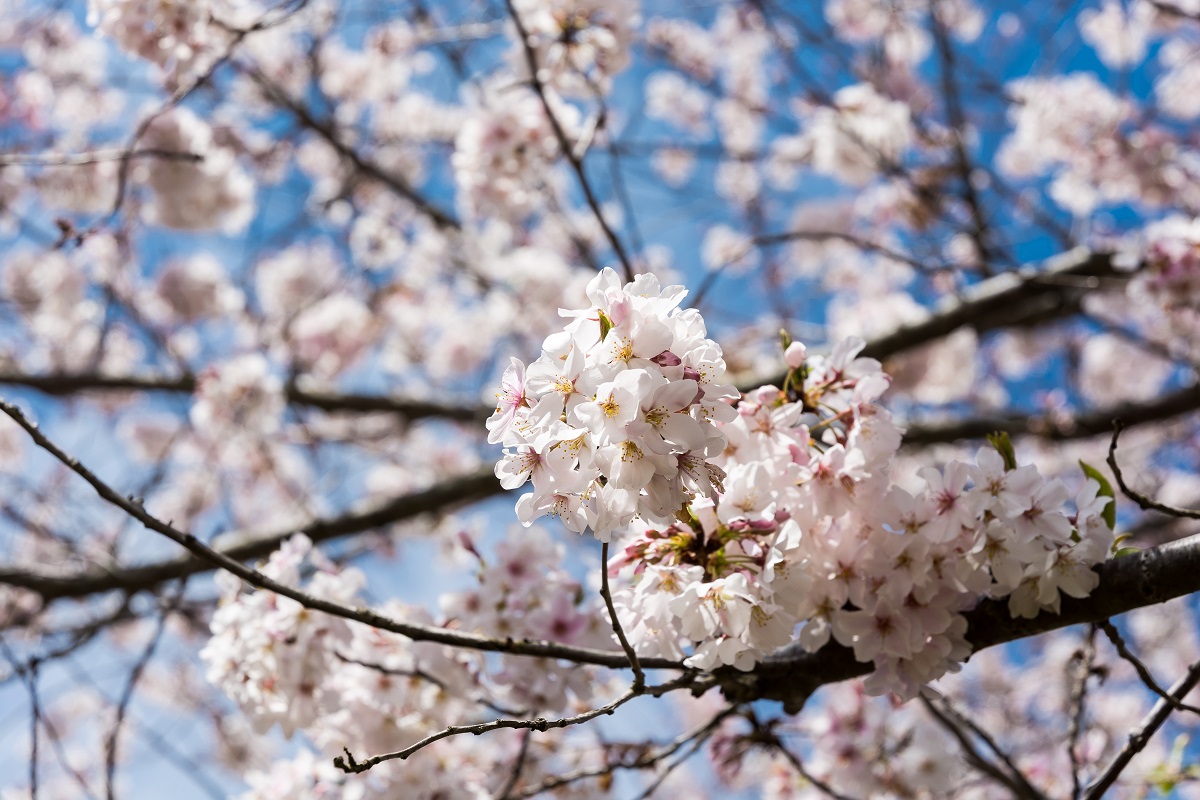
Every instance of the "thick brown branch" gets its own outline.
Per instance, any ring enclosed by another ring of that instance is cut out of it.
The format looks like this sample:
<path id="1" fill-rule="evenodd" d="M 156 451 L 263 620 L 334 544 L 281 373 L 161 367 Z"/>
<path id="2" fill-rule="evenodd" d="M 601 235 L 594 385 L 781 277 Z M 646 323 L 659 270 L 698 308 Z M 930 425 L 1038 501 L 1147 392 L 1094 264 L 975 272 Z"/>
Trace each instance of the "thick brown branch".
<path id="1" fill-rule="evenodd" d="M 1088 598 L 1063 597 L 1059 614 L 1044 612 L 1031 619 L 1010 617 L 1006 599 L 986 600 L 966 615 L 969 625 L 967 638 L 975 651 L 1072 625 L 1097 622 L 1122 613 L 1200 591 L 1200 533 L 1187 538 L 1109 561 L 1096 567 L 1101 582 Z M 797 645 L 791 645 L 766 658 L 752 673 L 725 672 L 720 676 L 725 694 L 735 701 L 766 699 L 782 701 L 789 713 L 797 713 L 809 696 L 820 686 L 868 674 L 872 664 L 855 661 L 853 650 L 832 642 L 815 653 L 806 653 Z"/>
<path id="2" fill-rule="evenodd" d="M 499 494 L 503 491 L 491 468 L 437 484 L 426 490 L 402 496 L 369 510 L 312 522 L 304 526 L 268 533 L 243 533 L 230 535 L 218 550 L 220 556 L 240 563 L 266 557 L 285 540 L 296 533 L 304 533 L 315 543 L 378 528 L 418 516 Z M 154 588 L 169 580 L 211 570 L 217 565 L 212 559 L 194 555 L 182 555 L 175 558 L 146 565 L 92 570 L 73 574 L 43 574 L 25 570 L 0 570 L 0 583 L 25 588 L 38 593 L 47 602 L 62 598 L 77 598 L 109 591 L 137 592 Z"/>
<path id="3" fill-rule="evenodd" d="M 991 433 L 999 431 L 1015 436 L 1028 435 L 1054 441 L 1081 439 L 1111 433 L 1114 419 L 1121 419 L 1125 428 L 1162 421 L 1200 410 L 1200 386 L 1192 386 L 1147 402 L 1129 403 L 1082 413 L 1065 422 L 1038 415 L 1012 415 L 984 416 L 938 424 L 910 426 L 905 432 L 903 445 L 908 447 L 984 438 Z"/>
<path id="4" fill-rule="evenodd" d="M 494 410 L 488 406 L 453 405 L 424 400 L 380 395 L 304 390 L 290 384 L 284 391 L 289 402 L 331 412 L 375 412 L 394 413 L 410 420 L 436 418 L 467 422 L 483 422 Z M 139 391 L 177 393 L 193 393 L 196 388 L 196 378 L 192 375 L 177 377 L 146 375 L 110 375 L 98 373 L 63 373 L 36 375 L 10 371 L 0 371 L 0 385 L 22 386 L 55 396 L 67 396 L 88 392 Z"/>
<path id="5" fill-rule="evenodd" d="M 923 319 L 904 325 L 889 333 L 868 342 L 860 355 L 883 360 L 905 351 L 940 339 L 960 328 L 969 327 L 981 333 L 1008 327 L 1029 326 L 1078 314 L 1084 296 L 1101 285 L 1101 279 L 1115 275 L 1110 254 L 1080 248 L 1062 254 L 1040 265 L 1005 273 L 984 281 L 967 292 L 963 298 L 950 300 L 927 312 Z M 754 377 L 738 382 L 745 391 L 766 383 L 781 385 L 787 374 L 781 372 L 775 375 Z"/>

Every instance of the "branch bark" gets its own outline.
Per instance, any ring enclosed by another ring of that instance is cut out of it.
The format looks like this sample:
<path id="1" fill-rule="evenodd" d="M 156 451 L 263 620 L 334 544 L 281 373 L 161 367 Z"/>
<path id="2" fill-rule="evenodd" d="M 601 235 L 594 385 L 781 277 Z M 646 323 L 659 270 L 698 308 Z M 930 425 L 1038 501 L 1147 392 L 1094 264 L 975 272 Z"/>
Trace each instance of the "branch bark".
<path id="1" fill-rule="evenodd" d="M 296 533 L 303 533 L 316 543 L 379 528 L 418 516 L 477 501 L 504 492 L 490 467 L 474 473 L 443 482 L 423 491 L 402 496 L 374 508 L 333 518 L 314 521 L 304 526 L 268 533 L 241 532 L 228 534 L 225 542 L 216 549 L 220 555 L 241 563 L 266 557 L 285 540 Z M 79 598 L 110 591 L 138 592 L 153 589 L 170 580 L 212 570 L 217 566 L 212 560 L 189 554 L 145 565 L 110 568 L 96 568 L 79 574 L 40 573 L 29 570 L 0 570 L 0 583 L 27 589 L 39 593 L 44 603 L 65 598 Z"/>
<path id="2" fill-rule="evenodd" d="M 1085 599 L 1063 597 L 1059 614 L 1044 612 L 1031 619 L 1010 617 L 1006 599 L 986 600 L 966 615 L 969 625 L 967 637 L 974 651 L 1073 625 L 1097 622 L 1129 611 L 1200 591 L 1200 532 L 1190 537 L 1099 564 L 1100 585 Z M 872 664 L 855 661 L 852 649 L 832 642 L 814 653 L 806 653 L 797 645 L 791 645 L 766 658 L 750 674 L 726 670 L 719 675 L 724 693 L 734 701 L 765 699 L 780 701 L 789 713 L 797 713 L 810 695 L 821 686 L 869 674 Z"/>
<path id="3" fill-rule="evenodd" d="M 1083 296 L 1098 286 L 1102 278 L 1114 276 L 1110 254 L 1079 249 L 1064 254 L 1043 264 L 1001 275 L 979 284 L 961 300 L 952 301 L 928 312 L 923 320 L 909 324 L 868 342 L 861 355 L 882 360 L 936 340 L 966 325 L 980 332 L 1012 326 L 1031 325 L 1077 313 Z M 492 412 L 492 407 L 441 404 L 417 399 L 350 393 L 307 391 L 289 385 L 286 398 L 291 402 L 333 412 L 389 412 L 411 419 L 434 417 L 468 422 L 485 420 Z M 32 375 L 10 370 L 0 372 L 0 384 L 29 387 L 59 397 L 83 392 L 138 391 L 192 393 L 197 385 L 195 376 L 115 376 L 90 373 Z M 974 438 L 999 429 L 1009 429 L 1030 418 L 983 419 L 928 429 L 929 441 L 947 441 L 956 438 Z M 1163 398 L 1159 419 L 1196 408 L 1200 403 L 1189 394 Z M 744 392 L 765 384 L 781 385 L 786 373 L 742 377 L 737 383 Z M 1122 419 L 1137 424 L 1137 407 L 1121 413 Z M 1111 415 L 1103 420 L 1103 431 L 1110 431 Z"/>
<path id="4" fill-rule="evenodd" d="M 331 412 L 374 412 L 393 413 L 411 420 L 435 418 L 466 422 L 483 422 L 494 410 L 487 406 L 453 405 L 418 399 L 380 395 L 304 390 L 290 384 L 285 389 L 285 397 L 292 403 Z M 48 395 L 63 397 L 88 392 L 140 391 L 189 394 L 196 390 L 197 378 L 190 374 L 177 377 L 154 375 L 112 375 L 97 373 L 56 373 L 37 375 L 8 370 L 0 372 L 0 385 L 20 386 L 33 389 Z"/>
<path id="5" fill-rule="evenodd" d="M 1089 411 L 1062 422 L 1043 416 L 1000 415 L 991 417 L 978 417 L 939 424 L 910 426 L 906 431 L 903 442 L 904 447 L 921 446 L 967 439 L 982 439 L 991 433 L 1000 431 L 1015 435 L 1029 435 L 1052 441 L 1064 441 L 1091 437 L 1111 433 L 1114 419 L 1120 419 L 1126 428 L 1165 420 L 1200 410 L 1200 386 L 1192 386 L 1144 403 L 1123 403 L 1117 406 Z"/>
<path id="6" fill-rule="evenodd" d="M 960 299 L 950 299 L 933 309 L 928 310 L 922 319 L 899 327 L 891 332 L 868 342 L 861 355 L 882 360 L 942 338 L 960 328 L 969 327 L 980 333 L 1008 327 L 1025 327 L 1070 316 L 1080 311 L 1083 297 L 1100 286 L 1102 279 L 1117 276 L 1110 253 L 1077 248 L 1038 264 L 998 275 L 973 287 Z M 781 385 L 787 374 L 782 371 L 773 375 L 746 378 L 737 384 L 744 391 L 766 384 Z"/>

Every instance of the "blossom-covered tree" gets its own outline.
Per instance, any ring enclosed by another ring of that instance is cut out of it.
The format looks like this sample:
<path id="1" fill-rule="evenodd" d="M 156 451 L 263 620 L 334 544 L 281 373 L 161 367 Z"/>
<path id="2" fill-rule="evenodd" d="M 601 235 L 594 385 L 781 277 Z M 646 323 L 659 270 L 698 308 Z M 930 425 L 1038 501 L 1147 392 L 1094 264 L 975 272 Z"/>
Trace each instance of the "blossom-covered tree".
<path id="1" fill-rule="evenodd" d="M 7 712 L 0 798 L 331 800 L 561 797 L 1015 798 L 1200 797 L 1193 732 L 1200 719 L 1200 531 L 1200 141 L 1200 2 L 1180 0 L 1018 5 L 982 0 L 724 0 L 714 3 L 565 0 L 370 3 L 363 0 L 9 0 L 0 13 L 0 694 Z"/>

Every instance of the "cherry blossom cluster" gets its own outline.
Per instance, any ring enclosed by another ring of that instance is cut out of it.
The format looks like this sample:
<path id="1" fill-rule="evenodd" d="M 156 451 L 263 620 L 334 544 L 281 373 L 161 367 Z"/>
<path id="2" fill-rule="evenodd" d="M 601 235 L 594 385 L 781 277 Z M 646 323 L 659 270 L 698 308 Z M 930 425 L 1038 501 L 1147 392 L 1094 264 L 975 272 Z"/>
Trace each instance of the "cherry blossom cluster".
<path id="1" fill-rule="evenodd" d="M 565 95 L 591 98 L 609 92 L 612 77 L 627 66 L 635 29 L 640 21 L 638 1 L 630 0 L 517 0 L 513 5 L 526 32 L 526 41 L 536 55 L 540 80 Z M 519 43 L 513 58 L 520 71 L 524 71 L 525 53 Z"/>
<path id="2" fill-rule="evenodd" d="M 541 357 L 528 367 L 514 357 L 505 372 L 496 412 L 488 421 L 489 442 L 505 444 L 505 454 L 495 470 L 505 488 L 514 489 L 532 480 L 533 490 L 517 502 L 517 516 L 526 524 L 543 515 L 557 516 L 574 532 L 590 528 L 597 538 L 607 541 L 636 517 L 653 522 L 667 522 L 697 494 L 716 496 L 725 473 L 711 462 L 727 445 L 716 424 L 737 416 L 727 401 L 737 395 L 732 387 L 720 383 L 726 369 L 719 347 L 708 337 L 699 313 L 677 307 L 687 292 L 680 286 L 661 287 L 656 277 L 645 274 L 622 286 L 614 270 L 604 269 L 586 287 L 592 308 L 561 312 L 572 320 L 564 331 L 546 338 Z"/>
<path id="3" fill-rule="evenodd" d="M 218 573 L 217 578 L 224 601 L 211 620 L 213 636 L 200 655 L 209 664 L 208 679 L 223 688 L 261 732 L 278 723 L 286 736 L 311 724 L 329 705 L 327 680 L 336 669 L 335 644 L 345 644 L 352 638 L 348 622 L 310 611 L 298 602 L 271 592 L 243 592 L 240 580 L 228 573 Z M 321 564 L 319 551 L 314 551 L 308 537 L 296 536 L 284 543 L 261 569 L 264 575 L 293 586 L 300 583 L 300 569 L 311 557 Z M 329 563 L 308 582 L 307 591 L 316 596 L 342 603 L 350 602 L 365 581 L 358 570 L 335 571 Z"/>
<path id="4" fill-rule="evenodd" d="M 696 363 L 690 350 L 648 324 L 682 318 L 669 315 L 681 297 L 643 276 L 619 290 L 614 275 L 601 275 L 588 290 L 595 307 L 577 312 L 564 334 L 547 340 L 542 358 L 527 370 L 516 359 L 506 372 L 499 407 L 489 422 L 492 440 L 509 445 L 496 473 L 512 489 L 532 478 L 535 491 L 517 501 L 520 518 L 556 514 L 574 531 L 590 525 L 602 539 L 617 538 L 625 548 L 607 567 L 618 581 L 614 599 L 631 642 L 640 653 L 678 659 L 705 671 L 725 664 L 748 670 L 762 656 L 792 641 L 800 623 L 799 644 L 812 651 L 834 638 L 876 666 L 867 687 L 911 697 L 925 684 L 954 668 L 970 654 L 963 613 L 984 597 L 1006 597 L 1014 617 L 1058 609 L 1061 593 L 1084 598 L 1099 581 L 1091 566 L 1107 558 L 1114 538 L 1097 481 L 1088 481 L 1073 499 L 1063 482 L 1043 478 L 1033 466 L 1017 466 L 1011 451 L 981 449 L 974 464 L 951 462 L 941 471 L 926 467 L 902 486 L 889 473 L 902 433 L 876 401 L 889 384 L 877 361 L 857 356 L 863 340 L 845 340 L 827 356 L 809 355 L 801 343 L 790 343 L 785 354 L 790 370 L 784 388 L 765 386 L 746 395 L 733 410 L 720 390 L 718 406 L 694 408 L 696 388 L 709 389 L 678 372 L 648 387 L 640 363 L 656 351 L 678 353 L 681 363 Z M 636 295 L 659 316 L 637 315 Z"/>
<path id="5" fill-rule="evenodd" d="M 243 230 L 255 212 L 255 181 L 238 165 L 235 152 L 216 143 L 212 128 L 188 109 L 177 108 L 154 118 L 142 140 L 142 145 L 181 156 L 138 166 L 134 175 L 153 189 L 154 197 L 145 214 L 151 221 L 168 227 L 189 230 L 220 228 L 228 234 Z"/>
<path id="6" fill-rule="evenodd" d="M 456 140 L 452 164 L 462 203 L 469 214 L 480 217 L 494 216 L 516 222 L 538 210 L 546 195 L 546 182 L 552 179 L 551 169 L 560 154 L 560 145 L 540 97 L 525 87 L 513 85 L 496 93 L 498 102 L 483 104 L 465 119 Z M 579 112 L 552 93 L 546 93 L 547 100 L 558 124 L 571 141 L 578 126 Z"/>
<path id="7" fill-rule="evenodd" d="M 195 2 L 179 0 L 88 0 L 88 22 L 104 35 L 113 39 L 123 49 L 163 68 L 173 85 L 196 77 L 210 66 L 232 40 L 234 30 L 249 26 L 256 19 L 257 3 L 234 0 L 199 0 Z"/>
<path id="8" fill-rule="evenodd" d="M 887 59 L 892 64 L 906 66 L 921 62 L 929 53 L 932 46 L 932 39 L 927 29 L 926 17 L 932 12 L 940 23 L 964 41 L 972 41 L 978 36 L 984 24 L 984 16 L 971 0 L 938 0 L 934 2 L 922 2 L 918 0 L 901 0 L 897 2 L 882 0 L 828 0 L 825 4 L 825 16 L 841 40 L 857 44 L 880 43 Z"/>
<path id="9" fill-rule="evenodd" d="M 479 654 L 430 643 L 412 642 L 394 634 L 308 610 L 295 601 L 268 591 L 246 591 L 233 576 L 221 575 L 222 603 L 211 621 L 212 637 L 200 655 L 208 666 L 208 678 L 236 702 L 260 733 L 278 724 L 286 737 L 300 730 L 325 756 L 306 751 L 246 776 L 251 788 L 244 800 L 291 797 L 297 786 L 332 797 L 390 796 L 402 785 L 425 796 L 490 796 L 501 779 L 495 767 L 514 757 L 511 737 L 460 737 L 437 747 L 437 757 L 415 759 L 402 766 L 382 765 L 363 778 L 350 778 L 332 766 L 332 757 L 347 747 L 358 753 L 386 752 L 407 746 L 448 724 L 470 723 L 483 715 L 538 713 L 559 714 L 613 690 L 594 670 L 552 661 L 505 656 L 487 661 Z M 587 591 L 562 568 L 564 548 L 536 529 L 500 542 L 492 559 L 485 557 L 465 531 L 456 539 L 456 555 L 478 561 L 476 586 L 441 596 L 444 617 L 436 621 L 426 611 L 395 602 L 383 605 L 382 612 L 416 623 L 484 633 L 492 637 L 549 640 L 589 647 L 603 647 L 611 636 L 594 591 Z M 305 536 L 297 535 L 285 542 L 262 568 L 263 574 L 327 600 L 353 606 L 364 582 L 356 569 L 340 569 L 322 556 Z M 530 761 L 526 779 L 534 781 L 554 773 L 549 750 Z"/>
<path id="10" fill-rule="evenodd" d="M 832 105 L 809 108 L 804 132 L 796 136 L 780 137 L 773 141 L 772 163 L 777 169 L 771 179 L 781 185 L 790 186 L 795 184 L 795 164 L 806 163 L 817 173 L 832 176 L 852 185 L 864 185 L 896 163 L 915 137 L 909 104 L 882 96 L 871 84 L 862 83 L 842 88 L 834 95 Z"/>
<path id="11" fill-rule="evenodd" d="M 1197 206 L 1195 151 L 1166 129 L 1147 124 L 1131 130 L 1137 111 L 1134 103 L 1113 93 L 1091 73 L 1080 72 L 1049 78 L 1027 78 L 1012 82 L 1008 88 L 1019 103 L 1009 108 L 1014 127 L 997 156 L 997 164 L 1004 171 L 1018 179 L 1053 173 L 1049 194 L 1059 204 L 1079 217 L 1086 217 L 1101 205 L 1135 201 L 1154 206 L 1174 203 L 1193 208 Z"/>
<path id="12" fill-rule="evenodd" d="M 1173 216 L 1148 226 L 1143 232 L 1144 250 L 1141 255 L 1145 265 L 1134 274 L 1129 291 L 1133 295 L 1143 294 L 1163 308 L 1183 310 L 1200 308 L 1200 220 L 1179 216 Z"/>

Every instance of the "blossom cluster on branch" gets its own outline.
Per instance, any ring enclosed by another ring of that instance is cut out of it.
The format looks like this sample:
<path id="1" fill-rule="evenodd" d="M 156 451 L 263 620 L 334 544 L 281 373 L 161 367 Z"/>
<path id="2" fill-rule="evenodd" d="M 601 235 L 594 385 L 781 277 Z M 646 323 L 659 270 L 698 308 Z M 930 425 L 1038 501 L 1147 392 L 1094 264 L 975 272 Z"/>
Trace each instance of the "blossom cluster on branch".
<path id="1" fill-rule="evenodd" d="M 826 356 L 811 355 L 796 341 L 786 348 L 790 370 L 784 386 L 756 388 L 733 406 L 718 346 L 706 339 L 700 315 L 678 311 L 683 287 L 661 288 L 654 277 L 644 274 L 621 287 L 610 269 L 588 284 L 592 308 L 561 312 L 574 321 L 544 342 L 542 357 L 528 368 L 514 358 L 489 425 L 491 441 L 508 446 L 495 471 L 509 489 L 532 479 L 534 491 L 519 498 L 516 513 L 527 524 L 543 513 L 559 517 L 571 531 L 589 529 L 604 542 L 614 539 L 625 547 L 608 568 L 620 582 L 614 597 L 636 651 L 710 670 L 725 664 L 749 670 L 760 657 L 791 642 L 800 622 L 799 642 L 813 651 L 833 637 L 875 666 L 868 688 L 908 697 L 970 656 L 964 612 L 984 597 L 1008 597 L 1013 616 L 1058 609 L 1060 592 L 1085 598 L 1099 580 L 1090 567 L 1108 557 L 1114 536 L 1099 482 L 1088 480 L 1069 509 L 1066 486 L 990 448 L 979 451 L 975 465 L 952 461 L 942 471 L 926 467 L 905 489 L 888 468 L 902 433 L 876 401 L 889 385 L 876 360 L 856 357 L 865 343 L 847 339 Z"/>

